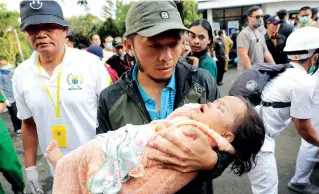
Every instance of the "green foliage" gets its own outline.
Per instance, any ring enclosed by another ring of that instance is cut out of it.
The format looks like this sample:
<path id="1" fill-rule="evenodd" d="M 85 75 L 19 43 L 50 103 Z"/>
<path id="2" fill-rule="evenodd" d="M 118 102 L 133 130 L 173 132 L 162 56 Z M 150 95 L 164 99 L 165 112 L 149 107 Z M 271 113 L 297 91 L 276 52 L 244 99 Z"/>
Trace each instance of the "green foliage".
<path id="1" fill-rule="evenodd" d="M 123 2 L 123 0 L 116 0 L 116 11 L 115 13 L 116 19 L 115 21 L 121 35 L 123 35 L 124 34 L 126 29 L 125 26 L 125 22 L 126 16 L 129 10 L 132 5 L 132 3 L 131 1 L 128 3 Z"/>
<path id="2" fill-rule="evenodd" d="M 26 34 L 21 32 L 19 32 L 19 13 L 15 11 L 8 11 L 5 4 L 0 3 L 0 43 L 1 47 L 0 52 L 0 56 L 4 57 L 9 63 L 13 64 L 17 64 L 22 62 L 22 59 L 18 48 L 18 44 L 14 33 L 14 29 L 16 29 L 18 33 L 18 36 L 24 57 L 25 59 L 29 57 L 31 55 L 32 51 L 32 50 L 29 45 Z"/>
<path id="3" fill-rule="evenodd" d="M 113 6 L 114 8 L 114 5 L 113 0 L 105 0 L 106 2 L 104 6 L 103 4 L 101 11 L 101 15 L 102 17 L 108 19 L 106 18 L 111 18 L 114 10 Z"/>
<path id="4" fill-rule="evenodd" d="M 184 0 L 182 1 L 183 7 L 183 21 L 185 25 L 189 25 L 193 22 L 201 18 L 201 15 L 196 12 L 196 4 L 195 0 Z"/>
<path id="5" fill-rule="evenodd" d="M 117 26 L 112 18 L 108 18 L 100 27 L 97 32 L 102 40 L 103 43 L 105 37 L 109 35 L 114 36 L 112 37 L 120 36 L 120 33 L 117 27 Z"/>
<path id="6" fill-rule="evenodd" d="M 91 14 L 88 14 L 84 16 L 74 16 L 68 19 L 66 19 L 71 25 L 71 34 L 76 37 L 81 37 L 79 38 L 83 40 L 79 40 L 80 42 L 88 44 L 91 36 L 96 33 L 97 33 L 102 23 L 102 22 L 98 17 Z"/>

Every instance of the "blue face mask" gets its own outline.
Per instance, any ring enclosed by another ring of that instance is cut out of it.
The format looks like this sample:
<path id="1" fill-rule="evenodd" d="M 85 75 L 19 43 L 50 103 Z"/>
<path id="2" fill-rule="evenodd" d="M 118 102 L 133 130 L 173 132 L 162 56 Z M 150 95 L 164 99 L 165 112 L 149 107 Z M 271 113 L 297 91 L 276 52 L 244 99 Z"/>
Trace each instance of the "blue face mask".
<path id="1" fill-rule="evenodd" d="M 110 43 L 107 44 L 106 48 L 109 50 L 113 50 L 113 46 L 111 41 Z"/>
<path id="2" fill-rule="evenodd" d="M 303 16 L 305 17 L 300 17 L 299 20 L 301 24 L 307 24 L 309 21 L 309 17 L 307 16 Z"/>

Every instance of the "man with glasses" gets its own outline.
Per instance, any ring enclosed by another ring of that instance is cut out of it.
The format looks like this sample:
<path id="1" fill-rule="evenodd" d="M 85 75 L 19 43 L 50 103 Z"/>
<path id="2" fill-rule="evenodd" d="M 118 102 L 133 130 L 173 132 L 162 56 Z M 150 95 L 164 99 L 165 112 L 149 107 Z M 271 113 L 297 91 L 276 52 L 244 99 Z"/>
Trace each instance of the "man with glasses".
<path id="1" fill-rule="evenodd" d="M 17 68 L 13 77 L 13 89 L 18 111 L 18 116 L 22 121 L 22 137 L 25 159 L 26 173 L 26 177 L 33 193 L 44 193 L 39 183 L 39 176 L 36 165 L 38 143 L 43 153 L 47 146 L 53 140 L 57 140 L 59 145 L 64 153 L 67 153 L 86 143 L 95 137 L 96 119 L 98 100 L 100 92 L 111 83 L 111 79 L 101 61 L 95 56 L 90 53 L 67 47 L 65 43 L 65 38 L 70 26 L 63 18 L 62 10 L 59 4 L 55 1 L 23 1 L 20 3 L 21 25 L 21 30 L 27 33 L 28 39 L 31 46 L 35 51 L 29 59 L 25 61 Z M 53 174 L 52 167 L 50 172 Z"/>
<path id="2" fill-rule="evenodd" d="M 258 63 L 262 63 L 265 61 L 271 64 L 275 64 L 272 56 L 268 50 L 267 47 L 264 36 L 259 29 L 263 24 L 263 18 L 264 14 L 260 7 L 256 6 L 252 6 L 254 7 L 249 8 L 247 14 L 249 25 L 242 30 L 238 36 L 237 40 L 238 64 L 237 68 L 239 73 L 249 68 L 254 64 Z"/>

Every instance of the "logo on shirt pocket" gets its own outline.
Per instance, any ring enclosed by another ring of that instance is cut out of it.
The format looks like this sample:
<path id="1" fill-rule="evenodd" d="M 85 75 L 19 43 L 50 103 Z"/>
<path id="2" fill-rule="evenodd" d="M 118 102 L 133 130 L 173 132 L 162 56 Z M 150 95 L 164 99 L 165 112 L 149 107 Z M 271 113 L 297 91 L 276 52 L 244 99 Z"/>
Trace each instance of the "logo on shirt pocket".
<path id="1" fill-rule="evenodd" d="M 67 77 L 67 81 L 70 86 L 72 86 L 67 90 L 82 90 L 82 87 L 79 86 L 82 85 L 83 81 L 83 75 L 80 73 L 70 73 Z"/>

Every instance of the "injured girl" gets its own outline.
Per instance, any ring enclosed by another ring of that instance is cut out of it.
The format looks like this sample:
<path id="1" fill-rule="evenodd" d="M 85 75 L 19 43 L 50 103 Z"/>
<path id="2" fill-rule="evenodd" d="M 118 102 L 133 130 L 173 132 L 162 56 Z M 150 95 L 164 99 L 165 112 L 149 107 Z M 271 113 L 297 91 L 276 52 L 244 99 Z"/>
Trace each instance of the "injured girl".
<path id="1" fill-rule="evenodd" d="M 148 156 L 157 154 L 162 155 L 165 154 L 148 146 L 149 143 L 156 144 L 163 144 L 170 143 L 160 135 L 168 132 L 183 140 L 187 144 L 195 138 L 189 135 L 185 136 L 185 131 L 196 128 L 204 133 L 209 140 L 211 147 L 223 151 L 229 152 L 234 158 L 231 169 L 235 174 L 240 175 L 249 172 L 256 163 L 256 156 L 263 144 L 265 133 L 264 124 L 252 106 L 245 100 L 239 97 L 231 97 L 227 96 L 208 104 L 188 104 L 175 110 L 167 119 L 163 120 L 154 121 L 149 124 L 136 126 L 128 124 L 116 131 L 110 131 L 106 134 L 98 135 L 95 139 L 73 151 L 63 156 L 55 141 L 50 144 L 45 155 L 48 159 L 55 167 L 55 175 L 53 189 L 53 194 L 63 194 L 98 193 L 110 194 L 121 193 L 152 194 L 173 194 L 179 190 L 197 176 L 198 172 L 183 173 L 175 170 L 161 168 L 161 164 L 154 160 L 150 160 Z"/>

